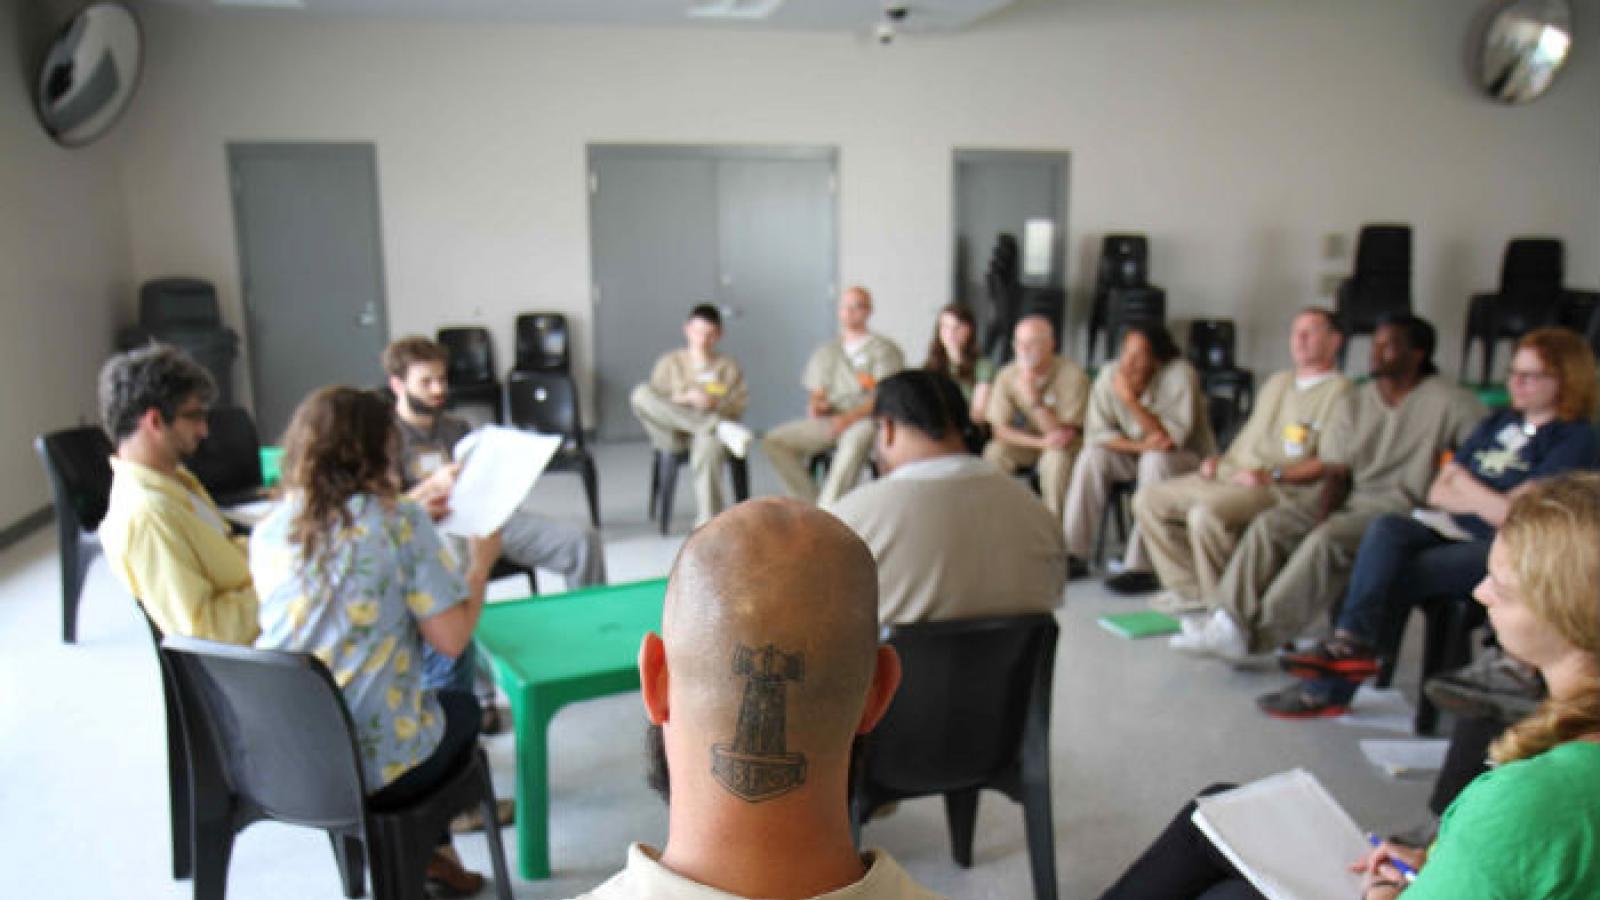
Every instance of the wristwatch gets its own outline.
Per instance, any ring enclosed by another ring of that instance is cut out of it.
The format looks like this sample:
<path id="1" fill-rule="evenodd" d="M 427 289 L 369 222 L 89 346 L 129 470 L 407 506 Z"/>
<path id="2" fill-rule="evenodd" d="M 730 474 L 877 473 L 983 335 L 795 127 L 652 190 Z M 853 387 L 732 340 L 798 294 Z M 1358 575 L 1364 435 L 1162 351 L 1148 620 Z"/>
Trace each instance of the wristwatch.
<path id="1" fill-rule="evenodd" d="M 1284 471 L 1281 466 L 1275 466 L 1270 469 L 1269 475 L 1272 483 L 1280 483 L 1283 481 Z"/>

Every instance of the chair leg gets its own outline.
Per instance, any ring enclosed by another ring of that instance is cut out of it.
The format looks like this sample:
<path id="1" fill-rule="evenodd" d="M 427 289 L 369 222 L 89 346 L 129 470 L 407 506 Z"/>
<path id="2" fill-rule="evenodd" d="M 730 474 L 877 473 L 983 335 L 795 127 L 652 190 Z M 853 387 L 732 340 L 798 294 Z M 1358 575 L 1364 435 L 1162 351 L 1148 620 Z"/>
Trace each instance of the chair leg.
<path id="1" fill-rule="evenodd" d="M 62 626 L 63 642 L 69 644 L 76 643 L 76 631 L 77 615 L 82 583 L 79 555 L 83 552 L 75 528 L 71 533 L 64 527 L 59 530 L 59 540 L 62 599 Z"/>
<path id="2" fill-rule="evenodd" d="M 1429 678 L 1445 670 L 1450 653 L 1448 645 L 1451 637 L 1451 621 L 1454 611 L 1450 600 L 1441 599 L 1428 612 L 1425 619 L 1426 630 L 1421 675 L 1419 679 L 1419 698 L 1414 720 L 1414 731 L 1420 735 L 1432 735 L 1437 725 L 1438 710 L 1420 687 Z"/>
<path id="3" fill-rule="evenodd" d="M 193 894 L 194 900 L 225 900 L 227 875 L 235 833 L 232 822 L 224 818 L 207 823 L 196 823 L 193 843 L 194 865 Z"/>
<path id="4" fill-rule="evenodd" d="M 340 875 L 345 897 L 355 900 L 365 895 L 364 849 L 360 840 L 352 835 L 329 832 L 328 834 Z"/>
<path id="5" fill-rule="evenodd" d="M 482 801 L 482 814 L 486 823 L 491 823 L 485 829 L 495 886 L 496 895 L 499 900 L 512 900 L 511 881 L 506 864 L 501 832 L 499 828 L 493 825 L 496 819 L 496 802 L 487 758 L 480 745 L 476 750 L 483 788 Z"/>
<path id="6" fill-rule="evenodd" d="M 1024 778 L 1023 799 L 1026 833 L 1032 878 L 1036 900 L 1056 900 L 1057 894 L 1053 824 L 1047 776 L 1043 785 L 1034 784 Z"/>
<path id="7" fill-rule="evenodd" d="M 729 456 L 730 471 L 732 479 L 735 502 L 743 502 L 750 497 L 748 463 L 746 459 Z"/>
<path id="8" fill-rule="evenodd" d="M 944 798 L 947 821 L 950 832 L 951 850 L 955 862 L 962 868 L 970 868 L 972 864 L 972 848 L 978 799 L 978 788 L 969 788 L 961 790 L 945 792 Z"/>
<path id="9" fill-rule="evenodd" d="M 653 521 L 656 517 L 659 489 L 662 450 L 653 450 L 651 466 L 651 478 L 647 503 L 647 518 Z"/>
<path id="10" fill-rule="evenodd" d="M 659 515 L 659 530 L 662 535 L 666 535 L 669 530 L 674 505 L 678 467 L 678 460 L 674 454 L 667 453 L 661 455 L 659 473 L 660 487 L 657 508 Z"/>
<path id="11" fill-rule="evenodd" d="M 582 476 L 587 497 L 592 526 L 598 530 L 601 526 L 599 508 L 597 469 L 593 459 L 586 456 L 583 461 L 582 468 Z"/>
<path id="12" fill-rule="evenodd" d="M 191 817 L 191 789 L 182 723 L 176 694 L 163 664 L 161 676 L 165 701 L 169 791 L 169 800 L 173 879 L 186 879 L 193 875 L 194 869 L 192 855 L 193 828 Z"/>

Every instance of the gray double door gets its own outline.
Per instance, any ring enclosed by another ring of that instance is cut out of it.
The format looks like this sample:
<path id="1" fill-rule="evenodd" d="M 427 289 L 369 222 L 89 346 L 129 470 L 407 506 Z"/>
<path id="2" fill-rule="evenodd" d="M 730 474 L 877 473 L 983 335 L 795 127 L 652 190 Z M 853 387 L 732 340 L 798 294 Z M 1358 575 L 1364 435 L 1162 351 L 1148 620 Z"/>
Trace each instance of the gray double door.
<path id="1" fill-rule="evenodd" d="M 772 148 L 593 146 L 589 149 L 598 432 L 606 440 L 632 440 L 644 436 L 627 402 L 633 386 L 647 379 L 657 357 L 683 344 L 682 326 L 692 305 L 706 301 L 720 307 L 725 325 L 722 350 L 738 359 L 750 388 L 750 404 L 744 420 L 758 431 L 803 414 L 804 393 L 798 382 L 810 351 L 835 331 L 836 271 L 836 153 L 830 148 Z"/>
<path id="2" fill-rule="evenodd" d="M 313 390 L 331 384 L 373 386 L 381 373 L 379 358 L 387 340 L 386 313 L 375 154 L 371 144 L 229 144 L 227 151 L 235 214 L 257 425 L 263 440 L 275 443 L 299 402 Z"/>

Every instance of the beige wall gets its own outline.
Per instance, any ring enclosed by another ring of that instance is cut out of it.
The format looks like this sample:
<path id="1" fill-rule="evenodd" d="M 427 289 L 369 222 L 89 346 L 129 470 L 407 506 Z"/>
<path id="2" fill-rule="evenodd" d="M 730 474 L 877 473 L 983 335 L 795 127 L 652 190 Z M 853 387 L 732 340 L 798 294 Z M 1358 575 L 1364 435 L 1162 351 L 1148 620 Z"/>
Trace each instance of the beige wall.
<path id="1" fill-rule="evenodd" d="M 239 323 L 236 262 L 223 147 L 228 140 L 369 140 L 377 145 L 391 323 L 396 334 L 479 320 L 495 329 L 502 361 L 509 360 L 511 317 L 528 309 L 559 309 L 577 317 L 581 366 L 587 366 L 589 266 L 584 156 L 588 142 L 835 144 L 841 151 L 840 277 L 876 290 L 881 328 L 921 353 L 934 309 L 947 298 L 951 260 L 951 161 L 953 148 L 1033 148 L 1071 151 L 1072 320 L 1081 320 L 1093 246 L 1106 230 L 1139 229 L 1152 235 L 1155 280 L 1168 288 L 1173 317 L 1231 316 L 1241 320 L 1245 364 L 1268 368 L 1287 360 L 1282 338 L 1293 309 L 1315 299 L 1328 274 L 1344 272 L 1359 223 L 1399 219 L 1416 225 L 1416 305 L 1440 324 L 1447 368 L 1454 369 L 1465 295 L 1494 284 L 1505 239 L 1529 232 L 1566 238 L 1570 284 L 1596 286 L 1600 267 L 1600 10 L 1580 9 L 1577 58 L 1551 94 L 1529 107 L 1503 108 L 1476 95 L 1465 79 L 1464 38 L 1477 4 L 1450 0 L 1303 2 L 1252 0 L 1076 0 L 1025 5 L 965 34 L 908 39 L 886 51 L 854 36 L 340 21 L 265 14 L 186 14 L 150 7 L 153 64 L 122 170 L 138 276 L 188 272 L 217 280 L 233 323 Z M 1345 256 L 1326 257 L 1326 235 L 1346 235 Z"/>
<path id="2" fill-rule="evenodd" d="M 29 89 L 32 74 L 24 74 L 61 21 L 60 10 L 71 3 L 0 3 L 0 329 L 4 336 L 0 359 L 0 528 L 48 503 L 47 483 L 30 445 L 38 433 L 96 420 L 94 384 L 97 368 L 110 350 L 117 311 L 125 305 L 131 282 L 126 226 L 114 159 L 118 149 L 114 139 L 74 151 L 51 143 L 35 119 Z"/>

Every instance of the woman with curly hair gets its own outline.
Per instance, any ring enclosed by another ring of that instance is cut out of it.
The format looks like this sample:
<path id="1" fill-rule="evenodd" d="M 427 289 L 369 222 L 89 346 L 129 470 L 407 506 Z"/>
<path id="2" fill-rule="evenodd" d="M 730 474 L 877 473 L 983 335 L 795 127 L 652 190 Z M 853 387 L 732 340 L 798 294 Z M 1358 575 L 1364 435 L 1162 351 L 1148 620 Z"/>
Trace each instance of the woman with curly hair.
<path id="1" fill-rule="evenodd" d="M 425 795 L 453 771 L 476 744 L 481 710 L 469 690 L 452 689 L 435 657 L 459 660 L 467 653 L 483 604 L 489 572 L 499 553 L 499 535 L 471 541 L 464 580 L 454 556 L 421 506 L 400 494 L 395 461 L 399 440 L 390 405 L 373 393 L 346 387 L 327 387 L 312 393 L 295 411 L 286 436 L 283 469 L 284 501 L 254 530 L 251 540 L 251 570 L 261 598 L 261 647 L 312 653 L 326 665 L 340 688 L 354 724 L 366 786 L 374 803 L 401 806 Z M 482 888 L 483 878 L 462 868 L 444 835 L 426 871 L 434 893 L 466 897 Z"/>

